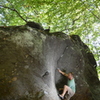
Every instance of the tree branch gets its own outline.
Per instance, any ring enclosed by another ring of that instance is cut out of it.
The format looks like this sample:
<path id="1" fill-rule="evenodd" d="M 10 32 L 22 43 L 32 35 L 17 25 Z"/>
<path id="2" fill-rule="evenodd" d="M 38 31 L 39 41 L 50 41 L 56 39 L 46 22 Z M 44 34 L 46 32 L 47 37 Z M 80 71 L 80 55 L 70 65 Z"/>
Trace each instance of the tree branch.
<path id="1" fill-rule="evenodd" d="M 72 21 L 72 25 L 74 25 L 76 21 L 80 19 L 80 15 L 79 17 L 73 20 Z"/>
<path id="2" fill-rule="evenodd" d="M 3 5 L 0 5 L 1 8 L 6 8 L 15 12 L 16 12 L 19 17 L 26 22 L 28 21 L 26 20 L 25 20 L 15 8 L 11 8 Z"/>
<path id="3" fill-rule="evenodd" d="M 98 9 L 99 13 L 100 11 L 100 10 L 99 6 L 98 6 L 96 1 L 93 0 L 95 4 Z"/>
<path id="4" fill-rule="evenodd" d="M 100 18 L 91 11 L 90 11 L 96 18 L 100 20 Z"/>
<path id="5" fill-rule="evenodd" d="M 85 3 L 83 2 L 85 1 L 80 1 L 85 5 L 86 9 L 88 9 L 88 11 L 90 11 L 96 18 L 100 20 L 100 18 L 90 10 L 89 10 Z M 89 6 L 90 6 L 90 5 L 89 4 Z"/>

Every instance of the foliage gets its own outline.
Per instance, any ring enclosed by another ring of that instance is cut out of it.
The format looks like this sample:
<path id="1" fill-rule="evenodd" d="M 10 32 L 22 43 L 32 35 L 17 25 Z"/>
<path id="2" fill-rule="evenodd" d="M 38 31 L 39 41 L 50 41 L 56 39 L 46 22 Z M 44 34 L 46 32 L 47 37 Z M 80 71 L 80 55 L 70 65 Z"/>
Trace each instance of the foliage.
<path id="1" fill-rule="evenodd" d="M 62 31 L 66 33 L 67 34 L 76 34 L 80 36 L 84 42 L 88 44 L 90 48 L 93 52 L 97 61 L 99 61 L 100 59 L 99 57 L 100 53 L 100 45 L 96 45 L 99 44 L 97 40 L 99 40 L 100 38 L 100 23 L 99 25 L 100 19 L 100 4 L 99 0 L 0 0 L 0 25 L 6 26 L 15 25 L 21 25 L 25 24 L 25 21 L 17 14 L 20 14 L 25 20 L 30 21 L 34 21 L 42 24 L 43 27 L 46 28 L 50 27 L 50 30 L 53 31 Z M 97 44 L 95 42 L 97 41 Z M 16 13 L 17 12 L 19 13 Z"/>

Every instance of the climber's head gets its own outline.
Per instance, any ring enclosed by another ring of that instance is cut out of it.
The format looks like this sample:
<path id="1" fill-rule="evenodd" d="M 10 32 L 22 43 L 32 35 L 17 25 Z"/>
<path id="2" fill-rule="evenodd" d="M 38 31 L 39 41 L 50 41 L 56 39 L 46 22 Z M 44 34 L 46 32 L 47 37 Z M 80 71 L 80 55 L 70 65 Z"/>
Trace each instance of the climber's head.
<path id="1" fill-rule="evenodd" d="M 73 73 L 71 72 L 68 73 L 68 78 L 71 79 L 73 79 Z"/>

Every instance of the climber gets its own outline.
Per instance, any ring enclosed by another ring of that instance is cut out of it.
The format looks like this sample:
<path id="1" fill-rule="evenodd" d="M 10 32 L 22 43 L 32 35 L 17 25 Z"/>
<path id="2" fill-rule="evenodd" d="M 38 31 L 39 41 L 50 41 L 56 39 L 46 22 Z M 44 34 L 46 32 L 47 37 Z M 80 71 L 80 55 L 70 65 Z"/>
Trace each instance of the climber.
<path id="1" fill-rule="evenodd" d="M 66 97 L 64 96 L 67 95 L 67 100 L 71 100 L 70 99 L 75 93 L 75 83 L 73 73 L 71 72 L 67 74 L 62 71 L 58 68 L 58 72 L 67 77 L 68 79 L 68 81 L 66 85 L 65 84 L 63 90 L 62 94 L 59 94 L 59 96 L 62 100 Z"/>

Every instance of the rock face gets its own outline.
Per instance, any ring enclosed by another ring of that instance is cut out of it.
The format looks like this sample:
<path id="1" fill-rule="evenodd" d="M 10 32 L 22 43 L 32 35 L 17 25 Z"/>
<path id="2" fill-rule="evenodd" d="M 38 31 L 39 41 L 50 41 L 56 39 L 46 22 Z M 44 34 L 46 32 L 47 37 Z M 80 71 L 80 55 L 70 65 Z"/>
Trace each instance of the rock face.
<path id="1" fill-rule="evenodd" d="M 60 67 L 59 68 L 67 73 L 68 72 L 73 72 L 75 77 L 77 90 L 75 95 L 70 99 L 73 100 L 99 100 L 100 96 L 99 94 L 100 92 L 100 82 L 99 82 L 96 70 L 96 63 L 94 58 L 92 54 L 86 45 L 82 42 L 78 36 L 74 35 L 71 36 L 67 36 L 63 34 L 59 35 L 55 36 L 54 32 L 52 35 L 53 36 L 49 36 L 44 32 L 40 30 L 34 29 L 24 26 L 19 26 L 17 27 L 11 27 L 3 28 L 5 27 L 0 27 L 0 100 L 60 100 L 58 96 L 58 89 L 64 85 L 65 84 L 66 84 L 67 79 L 59 74 L 56 68 Z"/>

